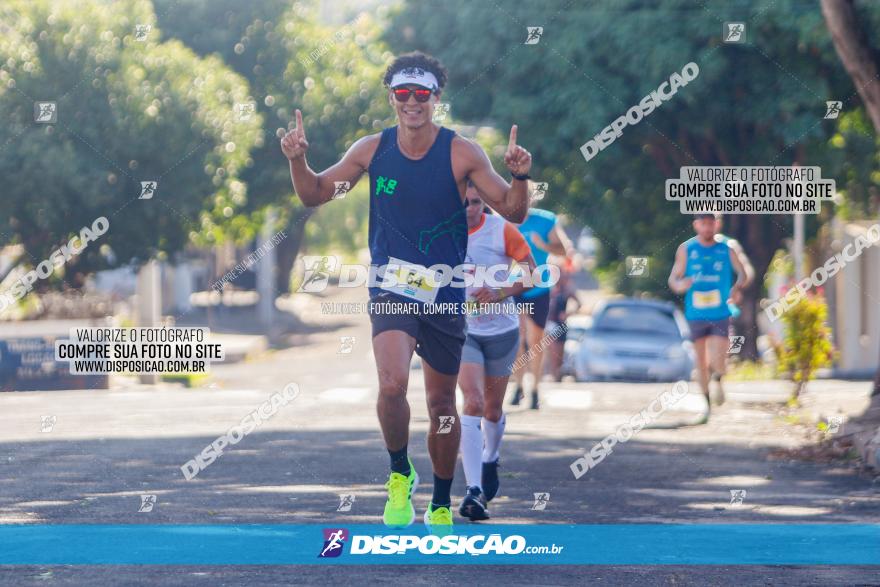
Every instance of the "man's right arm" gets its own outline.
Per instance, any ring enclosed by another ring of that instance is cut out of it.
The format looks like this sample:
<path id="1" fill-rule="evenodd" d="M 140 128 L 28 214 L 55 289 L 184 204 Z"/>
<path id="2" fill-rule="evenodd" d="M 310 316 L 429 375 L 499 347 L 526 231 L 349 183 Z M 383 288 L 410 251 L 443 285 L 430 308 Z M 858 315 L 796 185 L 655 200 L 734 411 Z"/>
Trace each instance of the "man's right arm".
<path id="1" fill-rule="evenodd" d="M 674 264 L 668 280 L 668 284 L 673 292 L 677 294 L 683 294 L 689 289 L 692 283 L 692 278 L 684 278 L 687 263 L 685 245 L 680 245 L 676 251 Z"/>
<path id="2" fill-rule="evenodd" d="M 316 173 L 309 167 L 305 157 L 308 146 L 305 136 L 301 113 L 296 110 L 297 127 L 286 134 L 281 141 L 282 150 L 289 161 L 290 172 L 294 191 L 306 207 L 314 207 L 330 201 L 337 192 L 337 182 L 348 182 L 348 190 L 353 188 L 367 169 L 380 139 L 380 134 L 370 135 L 357 140 L 349 149 L 340 161 L 320 173 Z"/>

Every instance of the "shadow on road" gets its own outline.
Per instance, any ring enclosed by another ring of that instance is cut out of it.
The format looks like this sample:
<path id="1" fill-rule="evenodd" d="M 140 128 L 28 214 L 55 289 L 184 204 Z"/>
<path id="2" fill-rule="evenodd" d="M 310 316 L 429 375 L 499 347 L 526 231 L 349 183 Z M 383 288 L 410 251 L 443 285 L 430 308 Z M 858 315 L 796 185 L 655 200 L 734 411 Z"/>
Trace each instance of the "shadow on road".
<path id="1" fill-rule="evenodd" d="M 373 523 L 384 505 L 388 459 L 378 431 L 329 430 L 320 431 L 254 432 L 230 448 L 191 481 L 184 480 L 180 467 L 216 438 L 204 437 L 44 441 L 0 444 L 4 474 L 0 482 L 0 523 Z M 727 445 L 647 442 L 648 433 L 612 448 L 612 452 L 577 480 L 568 466 L 599 442 L 601 438 L 552 438 L 509 431 L 503 446 L 501 496 L 490 504 L 493 518 L 503 523 L 583 523 L 818 522 L 880 522 L 880 496 L 870 491 L 870 483 L 845 469 L 811 463 L 768 460 L 769 449 Z M 414 421 L 410 452 L 423 481 L 432 479 L 421 423 Z M 551 493 L 545 511 L 533 510 L 535 492 Z M 157 495 L 153 512 L 138 512 L 143 494 Z M 342 493 L 355 496 L 351 512 L 336 512 Z M 414 498 L 419 511 L 430 497 L 429 485 L 423 485 Z M 453 490 L 453 500 L 465 490 L 460 465 Z M 746 490 L 741 504 L 731 504 L 731 490 Z"/>

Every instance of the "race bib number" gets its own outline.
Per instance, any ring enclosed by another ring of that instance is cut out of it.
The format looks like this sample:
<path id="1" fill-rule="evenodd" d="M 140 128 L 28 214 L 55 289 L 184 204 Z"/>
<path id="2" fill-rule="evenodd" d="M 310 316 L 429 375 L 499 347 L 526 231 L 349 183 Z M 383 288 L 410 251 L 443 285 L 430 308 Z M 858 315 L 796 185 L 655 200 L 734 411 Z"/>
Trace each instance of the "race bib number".
<path id="1" fill-rule="evenodd" d="M 695 309 L 703 309 L 719 307 L 721 304 L 721 297 L 720 290 L 714 289 L 716 290 L 702 291 L 697 291 L 693 292 L 692 304 Z"/>
<path id="2" fill-rule="evenodd" d="M 407 262 L 390 256 L 386 270 L 386 279 L 394 276 L 397 282 L 393 285 L 380 285 L 381 289 L 424 303 L 433 304 L 437 296 L 438 288 L 432 285 L 440 281 L 436 273 L 423 266 Z"/>

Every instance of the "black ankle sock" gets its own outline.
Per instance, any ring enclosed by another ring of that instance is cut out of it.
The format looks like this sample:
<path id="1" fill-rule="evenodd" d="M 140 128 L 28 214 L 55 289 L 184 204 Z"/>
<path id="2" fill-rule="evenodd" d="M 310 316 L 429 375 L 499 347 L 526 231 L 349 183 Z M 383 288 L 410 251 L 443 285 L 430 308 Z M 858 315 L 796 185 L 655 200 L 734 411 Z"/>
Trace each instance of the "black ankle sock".
<path id="1" fill-rule="evenodd" d="M 431 502 L 432 510 L 441 507 L 450 507 L 451 503 L 451 496 L 450 496 L 453 479 L 443 479 L 434 474 L 434 479 L 433 494 Z"/>
<path id="2" fill-rule="evenodd" d="M 390 456 L 391 470 L 407 477 L 411 473 L 409 462 L 407 455 L 407 445 L 403 445 L 405 446 L 399 450 L 395 451 L 388 450 Z"/>

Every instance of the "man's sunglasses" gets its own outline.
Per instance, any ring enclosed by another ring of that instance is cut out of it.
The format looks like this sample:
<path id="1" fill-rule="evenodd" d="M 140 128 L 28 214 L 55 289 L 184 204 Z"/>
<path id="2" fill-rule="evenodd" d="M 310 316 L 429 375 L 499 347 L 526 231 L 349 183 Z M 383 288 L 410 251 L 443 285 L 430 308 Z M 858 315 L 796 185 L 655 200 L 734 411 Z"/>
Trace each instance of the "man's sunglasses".
<path id="1" fill-rule="evenodd" d="M 395 88 L 392 90 L 397 101 L 402 102 L 408 101 L 410 95 L 414 95 L 417 102 L 423 103 L 428 101 L 433 93 L 432 90 L 426 89 Z"/>

